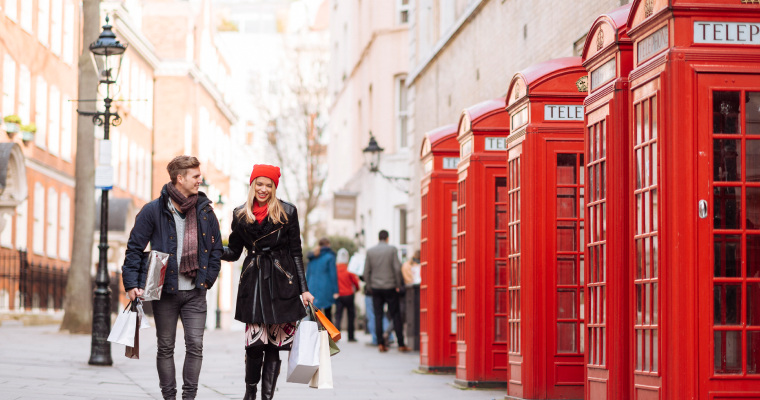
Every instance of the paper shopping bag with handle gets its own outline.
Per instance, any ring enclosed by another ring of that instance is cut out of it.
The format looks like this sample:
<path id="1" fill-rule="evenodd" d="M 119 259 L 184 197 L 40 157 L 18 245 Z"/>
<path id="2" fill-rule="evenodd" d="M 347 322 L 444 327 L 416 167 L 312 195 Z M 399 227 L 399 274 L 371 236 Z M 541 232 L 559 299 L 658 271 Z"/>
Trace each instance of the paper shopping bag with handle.
<path id="1" fill-rule="evenodd" d="M 288 359 L 287 382 L 308 384 L 319 367 L 319 353 L 320 349 L 319 338 L 319 332 L 317 323 L 313 321 L 303 321 L 299 323 Z"/>
<path id="2" fill-rule="evenodd" d="M 122 344 L 126 346 L 134 346 L 135 333 L 137 329 L 137 312 L 130 311 L 130 308 L 133 302 L 130 302 L 124 310 L 118 315 L 107 340 L 114 343 Z"/>
<path id="3" fill-rule="evenodd" d="M 317 320 L 322 327 L 328 332 L 330 336 L 335 342 L 339 341 L 341 337 L 341 333 L 320 310 L 316 309 L 311 303 L 310 306 Z"/>
<path id="4" fill-rule="evenodd" d="M 141 328 L 141 324 L 142 316 L 137 307 L 139 300 L 131 302 L 130 311 L 134 314 L 136 314 L 136 320 L 134 328 L 134 341 L 132 346 L 126 346 L 125 351 L 125 357 L 132 359 L 139 359 L 139 331 Z"/>
<path id="5" fill-rule="evenodd" d="M 312 378 L 309 384 L 310 387 L 320 389 L 333 389 L 333 380 L 330 355 L 330 346 L 329 342 L 330 338 L 328 332 L 323 330 L 324 331 L 319 331 L 320 344 L 319 349 L 319 368 Z"/>

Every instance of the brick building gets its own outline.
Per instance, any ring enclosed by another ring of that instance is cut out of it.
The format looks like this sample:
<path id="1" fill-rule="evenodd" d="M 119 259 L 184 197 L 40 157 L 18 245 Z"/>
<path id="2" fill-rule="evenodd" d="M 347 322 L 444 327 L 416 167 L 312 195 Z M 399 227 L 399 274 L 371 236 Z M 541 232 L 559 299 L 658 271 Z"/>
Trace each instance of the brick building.
<path id="1" fill-rule="evenodd" d="M 457 123 L 462 109 L 480 102 L 505 95 L 511 78 L 517 72 L 531 65 L 554 58 L 581 55 L 588 28 L 598 15 L 628 3 L 630 0 L 589 0 L 563 1 L 537 0 L 528 2 L 513 0 L 419 0 L 411 3 L 409 36 L 409 74 L 407 81 L 409 88 L 409 129 L 414 141 L 413 149 L 419 151 L 425 132 L 450 123 Z M 419 158 L 413 157 L 410 161 L 411 186 L 408 206 L 408 236 L 411 247 L 418 248 L 420 233 L 419 223 L 420 183 L 422 168 Z"/>

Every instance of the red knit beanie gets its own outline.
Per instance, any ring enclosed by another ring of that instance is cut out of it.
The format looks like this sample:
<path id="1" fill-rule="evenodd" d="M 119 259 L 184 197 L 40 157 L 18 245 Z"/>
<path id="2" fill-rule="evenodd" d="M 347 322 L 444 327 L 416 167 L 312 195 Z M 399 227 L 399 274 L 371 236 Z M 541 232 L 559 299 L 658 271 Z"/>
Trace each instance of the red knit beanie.
<path id="1" fill-rule="evenodd" d="M 251 175 L 249 184 L 253 184 L 253 181 L 258 177 L 266 177 L 271 179 L 276 187 L 278 186 L 280 176 L 281 176 L 280 168 L 276 166 L 269 165 L 263 164 L 256 164 L 253 168 Z"/>

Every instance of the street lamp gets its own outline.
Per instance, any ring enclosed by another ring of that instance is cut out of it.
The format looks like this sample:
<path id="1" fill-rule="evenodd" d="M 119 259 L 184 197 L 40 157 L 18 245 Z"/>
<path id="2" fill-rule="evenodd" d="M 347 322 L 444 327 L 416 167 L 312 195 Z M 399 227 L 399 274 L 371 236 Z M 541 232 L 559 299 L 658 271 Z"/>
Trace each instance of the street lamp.
<path id="1" fill-rule="evenodd" d="M 99 250 L 99 259 L 95 281 L 96 285 L 94 292 L 92 330 L 90 365 L 99 365 L 110 366 L 113 362 L 111 356 L 111 347 L 107 339 L 110 329 L 110 296 L 109 279 L 107 266 L 108 196 L 109 188 L 103 188 L 101 196 L 101 218 Z M 96 112 L 76 111 L 81 115 L 91 116 L 96 125 L 104 127 L 104 140 L 109 140 L 109 129 L 111 125 L 117 126 L 122 122 L 119 115 L 110 111 L 112 100 L 110 96 L 110 85 L 115 83 L 121 67 L 121 59 L 127 47 L 118 41 L 106 16 L 106 22 L 100 35 L 94 43 L 90 44 L 89 48 L 94 65 L 99 74 L 99 83 L 107 85 L 104 101 L 104 112 Z M 118 63 L 112 60 L 111 56 L 118 56 Z"/>
<path id="2" fill-rule="evenodd" d="M 381 148 L 370 131 L 370 138 L 368 146 L 363 151 L 366 163 L 370 172 L 378 174 L 382 177 L 396 186 L 397 189 L 408 194 L 408 190 L 395 185 L 397 181 L 410 181 L 410 178 L 406 177 L 399 177 L 387 176 L 380 171 L 379 167 L 381 155 L 385 148 Z"/>

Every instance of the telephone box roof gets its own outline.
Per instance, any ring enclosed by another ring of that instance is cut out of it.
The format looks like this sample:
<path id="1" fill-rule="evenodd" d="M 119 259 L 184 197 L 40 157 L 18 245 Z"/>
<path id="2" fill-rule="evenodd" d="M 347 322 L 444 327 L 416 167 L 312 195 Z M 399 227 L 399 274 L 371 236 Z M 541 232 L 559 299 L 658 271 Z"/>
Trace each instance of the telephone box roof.
<path id="1" fill-rule="evenodd" d="M 461 113 L 458 132 L 462 135 L 473 129 L 484 129 L 488 130 L 503 129 L 509 130 L 509 119 L 504 106 L 504 98 L 498 98 L 481 102 L 466 108 Z"/>
<path id="2" fill-rule="evenodd" d="M 560 81 L 564 79 L 559 79 L 569 74 L 582 73 L 585 77 L 586 71 L 581 64 L 581 57 L 564 57 L 550 60 L 533 65 L 515 74 L 512 80 L 505 100 L 507 106 L 517 101 L 527 95 L 533 95 L 545 93 L 551 95 L 555 95 L 562 92 L 577 93 L 581 90 L 569 86 Z M 517 83 L 523 89 L 515 93 L 515 87 Z"/>
<path id="3" fill-rule="evenodd" d="M 600 15 L 594 22 L 586 38 L 582 55 L 583 60 L 589 59 L 589 51 L 596 47 L 596 53 L 600 52 L 610 44 L 615 43 L 621 40 L 629 40 L 627 33 L 627 21 L 633 4 L 629 4 L 619 7 L 605 14 Z M 614 37 L 604 37 L 600 38 L 597 33 L 599 29 L 604 29 L 599 25 L 609 25 L 614 33 Z M 601 47 L 599 42 L 601 40 Z"/>
<path id="4" fill-rule="evenodd" d="M 458 143 L 456 140 L 458 124 L 451 124 L 445 125 L 432 130 L 425 133 L 425 137 L 422 143 L 420 157 L 423 157 L 431 151 L 439 150 L 458 150 Z M 445 146 L 450 139 L 452 141 L 451 146 Z M 451 147 L 451 149 L 445 148 L 447 147 Z"/>

